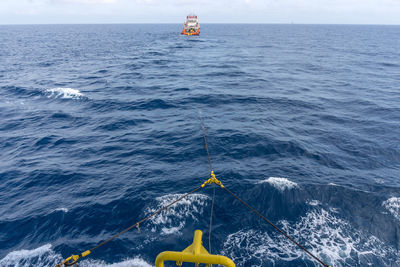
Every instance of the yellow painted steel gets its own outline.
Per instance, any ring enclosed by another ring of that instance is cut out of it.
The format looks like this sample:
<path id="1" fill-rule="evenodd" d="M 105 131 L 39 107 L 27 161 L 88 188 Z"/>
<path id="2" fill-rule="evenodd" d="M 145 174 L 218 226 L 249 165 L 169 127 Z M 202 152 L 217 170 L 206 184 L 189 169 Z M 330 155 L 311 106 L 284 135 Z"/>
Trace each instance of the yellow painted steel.
<path id="1" fill-rule="evenodd" d="M 202 246 L 202 231 L 196 230 L 194 234 L 193 243 L 181 252 L 167 251 L 160 253 L 157 257 L 155 263 L 156 267 L 164 267 L 164 261 L 176 261 L 178 266 L 181 266 L 183 262 L 188 262 L 195 263 L 197 267 L 200 263 L 205 264 L 209 267 L 212 267 L 212 264 L 216 264 L 221 265 L 228 267 L 235 267 L 234 262 L 230 259 L 224 256 L 220 255 L 213 255 L 209 254 L 207 250 Z"/>
<path id="2" fill-rule="evenodd" d="M 92 251 L 88 250 L 86 251 L 82 253 L 81 252 L 81 257 L 84 257 L 90 254 L 91 252 Z"/>
<path id="3" fill-rule="evenodd" d="M 224 187 L 221 181 L 218 180 L 215 175 L 213 171 L 211 171 L 211 178 L 210 178 L 201 185 L 201 187 L 205 187 L 206 185 L 214 183 L 218 185 L 222 188 L 224 188 Z"/>
<path id="4" fill-rule="evenodd" d="M 64 260 L 61 264 L 57 264 L 56 267 L 61 267 L 62 265 L 66 266 L 70 266 L 76 264 L 76 263 L 79 259 L 84 257 L 90 254 L 91 252 L 92 251 L 88 250 L 83 252 L 79 255 L 73 255 Z"/>

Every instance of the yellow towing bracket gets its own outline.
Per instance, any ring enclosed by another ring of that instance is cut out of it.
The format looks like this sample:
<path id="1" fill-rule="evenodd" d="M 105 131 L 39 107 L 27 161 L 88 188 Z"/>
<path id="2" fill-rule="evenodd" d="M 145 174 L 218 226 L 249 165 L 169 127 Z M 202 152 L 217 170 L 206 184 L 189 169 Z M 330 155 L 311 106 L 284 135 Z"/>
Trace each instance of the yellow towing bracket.
<path id="1" fill-rule="evenodd" d="M 234 262 L 230 259 L 224 256 L 220 255 L 213 255 L 209 254 L 207 250 L 202 246 L 202 231 L 196 229 L 194 236 L 193 243 L 181 252 L 167 251 L 160 253 L 157 257 L 155 263 L 156 267 L 164 267 L 164 261 L 176 261 L 178 266 L 182 266 L 182 262 L 188 262 L 195 263 L 197 267 L 200 264 L 205 264 L 209 267 L 212 267 L 212 264 L 216 264 L 221 265 L 228 267 L 235 267 Z"/>
<path id="2" fill-rule="evenodd" d="M 214 183 L 218 185 L 222 188 L 224 188 L 224 187 L 221 181 L 218 180 L 215 175 L 213 171 L 211 171 L 211 177 L 201 185 L 202 188 L 209 184 L 210 184 Z"/>

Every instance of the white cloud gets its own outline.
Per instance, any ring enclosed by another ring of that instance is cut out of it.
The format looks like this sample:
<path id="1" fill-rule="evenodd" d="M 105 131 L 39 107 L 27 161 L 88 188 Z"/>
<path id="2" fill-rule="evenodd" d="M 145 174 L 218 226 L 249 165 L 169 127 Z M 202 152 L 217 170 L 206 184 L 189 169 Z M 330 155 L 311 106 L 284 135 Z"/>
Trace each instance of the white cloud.
<path id="1" fill-rule="evenodd" d="M 65 3 L 82 4 L 114 4 L 118 1 L 116 0 L 51 0 L 52 2 L 57 3 Z"/>
<path id="2" fill-rule="evenodd" d="M 338 23 L 351 24 L 355 23 L 384 24 L 400 24 L 400 0 L 217 0 L 87 0 L 0 0 L 0 23 L 95 23 L 118 22 L 129 23 L 151 22 L 160 23 L 182 22 L 187 14 L 193 11 L 199 16 L 201 23 L 223 22 L 244 23 Z"/>

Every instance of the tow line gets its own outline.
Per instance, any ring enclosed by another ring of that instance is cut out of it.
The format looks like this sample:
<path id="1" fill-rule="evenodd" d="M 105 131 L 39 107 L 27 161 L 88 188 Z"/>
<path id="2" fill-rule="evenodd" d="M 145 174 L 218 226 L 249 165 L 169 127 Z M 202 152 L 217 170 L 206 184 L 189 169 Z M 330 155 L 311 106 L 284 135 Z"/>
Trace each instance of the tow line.
<path id="1" fill-rule="evenodd" d="M 319 258 L 293 238 L 269 220 L 259 212 L 223 185 L 221 181 L 217 179 L 214 173 L 207 144 L 206 132 L 202 118 L 201 120 L 205 149 L 206 149 L 211 172 L 210 178 L 191 191 L 183 195 L 176 200 L 161 208 L 115 235 L 97 245 L 96 246 L 77 255 L 72 255 L 59 264 L 55 267 L 70 266 L 76 264 L 81 259 L 88 255 L 98 248 L 103 246 L 114 239 L 134 228 L 137 228 L 140 234 L 140 224 L 144 223 L 164 210 L 166 210 L 171 206 L 208 185 L 214 184 L 223 189 L 263 220 L 285 237 L 309 255 L 324 267 L 331 267 Z M 193 244 L 191 245 L 182 252 L 163 252 L 159 254 L 156 260 L 156 266 L 159 267 L 164 266 L 164 260 L 172 260 L 177 261 L 178 266 L 181 266 L 183 261 L 187 262 L 204 263 L 208 266 L 212 266 L 212 264 L 220 264 L 226 266 L 235 266 L 231 260 L 225 256 L 215 255 L 210 255 L 207 251 L 201 244 L 202 231 L 196 230 L 193 242 Z M 213 194 L 210 218 L 209 235 L 209 249 L 211 253 L 211 233 L 213 210 L 215 194 L 215 186 L 213 189 Z"/>

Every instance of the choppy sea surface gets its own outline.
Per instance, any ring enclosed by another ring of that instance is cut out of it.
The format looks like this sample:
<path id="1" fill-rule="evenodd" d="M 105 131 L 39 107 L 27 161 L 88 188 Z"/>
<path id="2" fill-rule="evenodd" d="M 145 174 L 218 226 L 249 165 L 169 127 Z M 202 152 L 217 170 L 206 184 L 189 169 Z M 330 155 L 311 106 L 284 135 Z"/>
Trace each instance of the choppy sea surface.
<path id="1" fill-rule="evenodd" d="M 197 37 L 180 36 L 181 25 L 52 25 L 0 26 L 0 266 L 53 266 L 66 257 L 89 249 L 199 185 L 209 177 L 209 169 L 200 126 L 200 116 L 204 118 L 212 162 L 217 177 L 230 189 L 332 266 L 400 266 L 400 26 L 302 25 L 202 25 L 201 35 Z M 191 243 L 195 229 L 204 230 L 204 246 L 208 249 L 208 229 L 212 190 L 210 185 L 142 225 L 97 250 L 83 260 L 79 266 L 153 266 L 156 255 L 163 250 L 182 250 Z M 238 266 L 319 266 L 318 264 L 254 215 L 223 190 L 216 188 L 212 241 L 212 251 L 232 258 Z"/>

